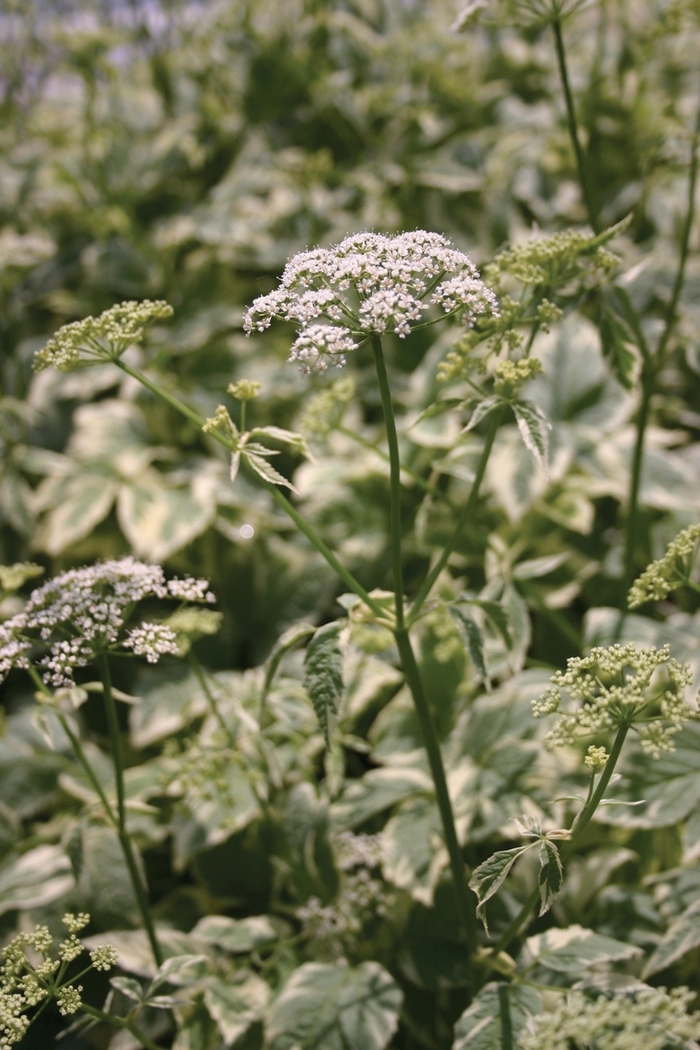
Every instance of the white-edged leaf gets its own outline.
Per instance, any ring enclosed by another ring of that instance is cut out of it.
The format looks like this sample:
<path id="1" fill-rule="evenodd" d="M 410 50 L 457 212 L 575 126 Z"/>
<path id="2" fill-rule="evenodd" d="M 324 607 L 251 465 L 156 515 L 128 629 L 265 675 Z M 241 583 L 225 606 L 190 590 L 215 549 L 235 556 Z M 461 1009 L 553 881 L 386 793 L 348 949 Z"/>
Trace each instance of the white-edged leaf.
<path id="1" fill-rule="evenodd" d="M 266 436 L 289 446 L 291 450 L 295 451 L 303 455 L 308 456 L 309 450 L 307 441 L 303 434 L 291 431 L 273 425 L 269 425 L 264 427 L 256 428 L 250 431 L 250 436 Z"/>
<path id="2" fill-rule="evenodd" d="M 484 924 L 485 928 L 488 932 L 484 906 L 489 899 L 496 893 L 506 878 L 516 860 L 537 843 L 531 843 L 526 846 L 503 851 L 498 851 L 475 869 L 468 885 L 478 897 L 477 913 Z"/>
<path id="3" fill-rule="evenodd" d="M 208 915 L 201 919 L 190 932 L 191 937 L 209 944 L 214 944 L 225 951 L 235 954 L 243 954 L 273 943 L 288 932 L 287 924 L 279 918 L 265 915 L 252 916 L 240 919 L 217 915 Z"/>
<path id="4" fill-rule="evenodd" d="M 64 482 L 60 502 L 50 510 L 42 525 L 38 542 L 51 556 L 56 556 L 72 544 L 90 534 L 93 530 L 109 513 L 118 491 L 118 481 L 103 470 L 82 470 Z"/>
<path id="5" fill-rule="evenodd" d="M 5 864 L 0 871 L 0 914 L 17 909 L 21 910 L 42 907 L 64 896 L 74 888 L 75 883 L 70 860 L 61 847 L 51 845 L 40 845 Z"/>
<path id="6" fill-rule="evenodd" d="M 207 961 L 205 955 L 189 953 L 170 957 L 163 962 L 154 975 L 150 990 L 154 990 L 161 984 L 167 981 L 176 984 L 186 983 L 191 977 L 184 976 L 183 971 L 189 970 L 201 963 Z"/>
<path id="7" fill-rule="evenodd" d="M 340 634 L 346 624 L 336 621 L 323 626 L 316 631 L 308 645 L 305 656 L 303 685 L 311 700 L 328 747 L 330 746 L 331 726 L 332 716 L 338 714 L 338 705 L 343 693 L 343 659 L 340 644 Z"/>
<path id="8" fill-rule="evenodd" d="M 542 1005 L 539 993 L 534 989 L 522 984 L 508 984 L 504 982 L 489 982 L 477 995 L 469 1007 L 455 1024 L 453 1050 L 509 1050 L 518 1045 L 518 1035 L 525 1027 L 530 1017 L 541 1012 Z"/>
<path id="9" fill-rule="evenodd" d="M 642 973 L 642 978 L 646 980 L 650 976 L 668 967 L 690 951 L 700 946 L 700 901 L 695 901 L 687 910 L 674 921 L 659 942 L 650 958 L 647 962 Z"/>
<path id="10" fill-rule="evenodd" d="M 236 451 L 231 454 L 230 473 L 230 478 L 231 482 L 235 482 L 239 471 L 241 455 L 240 451 Z"/>
<path id="11" fill-rule="evenodd" d="M 533 403 L 525 400 L 515 400 L 511 404 L 523 442 L 546 475 L 548 471 L 549 433 L 551 425 L 546 418 L 541 408 Z"/>
<path id="12" fill-rule="evenodd" d="M 295 970 L 268 1012 L 266 1018 L 266 1046 L 271 1050 L 384 1050 L 398 1027 L 398 1014 L 403 998 L 401 990 L 389 973 L 377 962 L 365 962 L 350 968 L 344 959 L 335 964 L 306 963 Z"/>
<path id="13" fill-rule="evenodd" d="M 540 895 L 540 916 L 546 913 L 561 889 L 563 882 L 563 870 L 559 850 L 553 842 L 545 840 L 541 843 L 540 858 L 540 868 L 538 876 L 538 883 Z"/>
<path id="14" fill-rule="evenodd" d="M 477 404 L 473 411 L 470 419 L 467 425 L 463 428 L 462 433 L 465 433 L 473 429 L 494 410 L 503 404 L 503 398 L 497 395 L 492 395 Z"/>
<path id="15" fill-rule="evenodd" d="M 296 492 L 294 485 L 274 468 L 267 460 L 264 456 L 272 454 L 272 450 L 266 450 L 265 454 L 257 452 L 250 452 L 248 447 L 242 453 L 246 463 L 264 480 L 270 484 L 281 485 L 287 487 L 292 491 Z"/>
<path id="16" fill-rule="evenodd" d="M 553 572 L 568 560 L 571 552 L 565 551 L 557 554 L 530 559 L 526 559 L 513 567 L 513 578 L 523 580 L 543 577 Z"/>
<path id="17" fill-rule="evenodd" d="M 261 1018 L 270 997 L 270 988 L 264 980 L 251 971 L 241 970 L 225 980 L 215 976 L 208 977 L 204 986 L 203 998 L 209 1014 L 216 1023 L 226 1045 L 230 1046 L 246 1032 L 254 1022 Z"/>
<path id="18" fill-rule="evenodd" d="M 579 925 L 572 925 L 565 929 L 554 928 L 529 938 L 526 942 L 526 950 L 529 956 L 545 967 L 561 973 L 576 974 L 588 967 L 603 962 L 621 961 L 641 954 L 641 949 L 635 945 L 623 942 L 594 932 Z"/>
<path id="19" fill-rule="evenodd" d="M 139 1003 L 143 1002 L 144 996 L 144 991 L 141 983 L 134 978 L 119 976 L 110 978 L 110 985 L 132 1001 Z"/>
<path id="20" fill-rule="evenodd" d="M 466 611 L 463 607 L 457 604 L 450 604 L 448 608 L 459 629 L 472 661 L 478 673 L 489 689 L 488 682 L 488 675 L 484 657 L 484 640 L 482 632 L 478 624 Z"/>

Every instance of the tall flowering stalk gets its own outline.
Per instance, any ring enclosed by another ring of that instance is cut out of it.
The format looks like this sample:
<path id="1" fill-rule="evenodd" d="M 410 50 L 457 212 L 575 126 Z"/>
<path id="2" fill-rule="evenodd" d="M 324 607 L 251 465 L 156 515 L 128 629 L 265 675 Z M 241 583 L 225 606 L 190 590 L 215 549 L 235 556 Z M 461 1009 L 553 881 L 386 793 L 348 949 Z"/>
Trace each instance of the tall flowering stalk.
<path id="1" fill-rule="evenodd" d="M 439 743 L 408 631 L 459 537 L 474 506 L 503 410 L 494 413 L 469 498 L 440 561 L 428 576 L 412 610 L 407 613 L 403 583 L 401 501 L 401 466 L 393 405 L 381 337 L 388 333 L 404 339 L 410 332 L 453 316 L 469 329 L 481 319 L 486 325 L 499 317 L 496 296 L 483 284 L 471 260 L 441 235 L 418 230 L 391 237 L 372 233 L 354 234 L 330 249 L 320 248 L 298 254 L 288 262 L 277 289 L 255 300 L 243 317 L 247 333 L 266 330 L 275 318 L 291 322 L 299 329 L 289 357 L 303 373 L 324 372 L 330 364 L 343 368 L 349 355 L 365 342 L 371 344 L 384 414 L 390 465 L 391 491 L 390 528 L 395 611 L 392 626 L 406 679 L 413 695 L 430 764 L 452 870 L 461 922 L 466 930 L 473 930 L 474 914 L 454 821 Z M 65 371 L 102 361 L 113 363 L 205 430 L 232 454 L 232 475 L 237 471 L 241 458 L 341 579 L 377 617 L 385 617 L 386 610 L 350 572 L 277 486 L 287 481 L 271 469 L 266 457 L 274 453 L 250 438 L 267 435 L 290 442 L 295 436 L 268 428 L 241 434 L 223 407 L 212 420 L 204 420 L 194 410 L 122 359 L 127 345 L 141 338 L 148 323 L 167 316 L 167 303 L 124 304 L 99 318 L 63 327 L 37 358 L 38 369 L 54 365 Z"/>
<path id="2" fill-rule="evenodd" d="M 127 824 L 123 755 L 120 730 L 108 658 L 115 654 L 142 656 L 150 663 L 157 663 L 163 655 L 181 656 L 175 629 L 166 622 L 134 620 L 135 609 L 143 599 L 177 600 L 181 609 L 189 603 L 209 603 L 215 601 L 206 580 L 189 577 L 167 580 L 161 566 L 140 563 L 130 556 L 64 572 L 33 591 L 23 610 L 0 626 L 0 680 L 14 667 L 26 670 L 35 681 L 45 702 L 54 706 L 60 722 L 119 839 L 156 964 L 161 965 L 162 957 L 145 886 Z M 75 686 L 75 671 L 94 664 L 100 676 L 115 768 L 116 810 L 108 798 L 81 744 L 70 713 L 88 695 Z"/>

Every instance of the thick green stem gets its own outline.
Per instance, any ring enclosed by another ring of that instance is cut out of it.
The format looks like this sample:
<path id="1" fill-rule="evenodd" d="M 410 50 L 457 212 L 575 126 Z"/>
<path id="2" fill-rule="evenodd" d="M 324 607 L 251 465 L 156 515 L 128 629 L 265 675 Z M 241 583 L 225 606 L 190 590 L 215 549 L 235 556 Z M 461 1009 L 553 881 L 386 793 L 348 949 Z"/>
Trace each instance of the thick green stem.
<path id="1" fill-rule="evenodd" d="M 256 479 L 268 490 L 276 503 L 290 518 L 348 587 L 356 594 L 378 615 L 382 614 L 381 608 L 370 596 L 366 590 L 340 562 L 330 549 L 281 492 L 276 487 L 263 481 L 255 474 Z M 129 375 L 136 379 L 149 390 L 164 400 L 180 413 L 193 422 L 201 429 L 205 422 L 204 418 L 184 403 L 160 387 L 138 370 L 131 367 L 119 358 L 114 363 Z M 209 435 L 229 451 L 233 451 L 231 443 L 223 433 L 213 430 Z"/>
<path id="2" fill-rule="evenodd" d="M 580 140 L 577 119 L 570 84 L 560 19 L 555 19 L 551 22 L 553 31 L 560 75 L 565 98 L 569 135 L 575 155 L 581 189 L 590 225 L 595 233 L 600 233 L 600 226 L 592 192 L 585 158 Z"/>
<path id="3" fill-rule="evenodd" d="M 459 919 L 470 942 L 474 944 L 475 920 L 468 888 L 465 866 L 458 841 L 452 807 L 438 739 L 418 667 L 407 630 L 404 624 L 403 593 L 403 572 L 401 538 L 401 468 L 397 434 L 390 387 L 380 339 L 375 336 L 373 340 L 373 352 L 383 409 L 390 461 L 390 518 L 392 571 L 395 596 L 396 620 L 395 637 L 404 674 L 414 701 L 429 762 L 453 876 Z"/>
<path id="4" fill-rule="evenodd" d="M 108 728 L 111 740 L 115 772 L 115 782 L 117 802 L 117 820 L 116 829 L 125 859 L 136 898 L 156 964 L 160 966 L 163 961 L 162 951 L 158 942 L 147 893 L 142 880 L 133 846 L 126 824 L 126 811 L 124 781 L 124 765 L 116 706 L 111 686 L 111 679 L 107 657 L 103 654 L 99 654 L 96 659 L 100 678 L 102 682 Z"/>
<path id="5" fill-rule="evenodd" d="M 404 595 L 402 549 L 402 541 L 400 459 L 397 434 L 390 387 L 380 338 L 375 335 L 372 340 L 373 353 L 382 404 L 390 462 L 390 535 L 392 572 L 395 598 L 396 624 L 397 633 L 402 631 L 404 626 Z"/>
<path id="6" fill-rule="evenodd" d="M 145 1050 L 162 1050 L 164 1049 L 147 1037 L 138 1027 L 134 1022 L 104 1012 L 87 1004 L 81 1003 L 80 1011 L 96 1019 L 107 1023 L 115 1027 L 126 1029 L 139 1041 Z"/>
<path id="7" fill-rule="evenodd" d="M 618 729 L 612 748 L 598 784 L 572 825 L 571 836 L 562 852 L 562 861 L 566 860 L 589 823 L 602 800 L 620 756 L 625 739 L 629 730 L 629 724 L 623 724 Z M 492 956 L 495 960 L 500 953 L 506 950 L 536 906 L 540 898 L 539 887 L 536 886 L 526 900 L 518 913 L 501 936 L 493 950 Z"/>
<path id="8" fill-rule="evenodd" d="M 495 409 L 491 416 L 490 423 L 473 483 L 468 499 L 461 512 L 456 525 L 438 560 L 421 587 L 414 601 L 409 613 L 409 623 L 414 622 L 420 609 L 456 547 L 476 504 L 488 461 L 503 414 L 504 408 Z"/>
<path id="9" fill-rule="evenodd" d="M 473 899 L 468 887 L 467 870 L 458 841 L 453 811 L 438 739 L 420 674 L 407 630 L 395 631 L 396 641 L 405 677 L 413 698 L 428 758 L 452 873 L 459 919 L 471 945 L 476 945 L 476 923 Z"/>

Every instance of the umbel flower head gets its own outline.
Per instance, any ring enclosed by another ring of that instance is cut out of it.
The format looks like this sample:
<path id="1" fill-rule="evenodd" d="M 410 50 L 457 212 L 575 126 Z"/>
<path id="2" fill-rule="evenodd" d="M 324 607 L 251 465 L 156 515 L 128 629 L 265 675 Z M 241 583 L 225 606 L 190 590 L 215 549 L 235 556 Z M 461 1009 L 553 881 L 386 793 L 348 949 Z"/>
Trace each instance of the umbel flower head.
<path id="1" fill-rule="evenodd" d="M 696 524 L 682 530 L 669 544 L 663 557 L 652 562 L 633 584 L 628 595 L 628 605 L 630 609 L 636 608 L 648 601 L 663 599 L 674 589 L 690 582 L 693 569 L 700 545 L 700 524 Z"/>
<path id="2" fill-rule="evenodd" d="M 170 317 L 174 310 L 165 301 L 126 301 L 109 309 L 96 318 L 89 316 L 82 320 L 62 326 L 44 348 L 37 353 L 34 364 L 35 370 L 40 371 L 53 366 L 64 372 L 73 371 L 81 365 L 103 363 L 116 359 L 129 347 L 142 339 L 147 327 L 156 320 Z"/>
<path id="3" fill-rule="evenodd" d="M 423 318 L 432 306 L 443 310 L 443 316 L 458 315 L 465 325 L 471 325 L 483 314 L 498 314 L 495 294 L 485 287 L 469 257 L 452 247 L 446 237 L 422 230 L 390 236 L 366 232 L 347 237 L 337 246 L 299 253 L 286 264 L 278 289 L 255 300 L 243 318 L 246 333 L 268 329 L 274 317 L 292 322 L 300 328 L 288 360 L 299 362 L 301 372 L 325 371 L 330 360 L 338 367 L 345 365 L 345 355 L 373 335 L 393 332 L 402 338 L 427 322 Z"/>
<path id="4" fill-rule="evenodd" d="M 174 630 L 166 624 L 142 622 L 130 629 L 125 626 L 137 603 L 146 598 L 178 599 L 182 602 L 211 602 L 215 600 L 206 580 L 189 577 L 166 580 L 162 567 L 138 562 L 132 556 L 67 571 L 50 580 L 32 592 L 23 611 L 0 625 L 0 681 L 13 666 L 28 669 L 32 652 L 37 648 L 47 650 L 38 660 L 46 683 L 56 687 L 73 686 L 73 669 L 88 665 L 100 652 L 122 649 L 145 656 L 149 663 L 155 663 L 164 654 L 180 655 Z"/>
<path id="5" fill-rule="evenodd" d="M 519 1046 L 523 1050 L 641 1050 L 669 1050 L 695 1047 L 700 1036 L 700 1013 L 688 1014 L 688 1006 L 695 994 L 684 987 L 673 988 L 668 994 L 664 988 L 647 987 L 632 994 L 616 994 L 609 997 L 600 995 L 595 999 L 587 998 L 580 990 L 572 991 L 562 998 L 553 1011 L 540 1013 L 529 1022 L 529 1031 L 520 1035 Z"/>
<path id="6" fill-rule="evenodd" d="M 542 696 L 533 702 L 533 712 L 537 718 L 559 711 L 563 698 L 567 697 L 573 702 L 544 740 L 549 748 L 571 744 L 579 737 L 617 729 L 626 724 L 638 733 L 643 749 L 657 759 L 661 751 L 674 751 L 672 737 L 689 719 L 697 717 L 697 710 L 688 705 L 684 695 L 692 680 L 691 668 L 672 659 L 667 645 L 659 649 L 616 644 L 610 647 L 595 647 L 586 657 L 568 659 L 566 671 L 559 671 L 553 676 L 551 685 Z"/>

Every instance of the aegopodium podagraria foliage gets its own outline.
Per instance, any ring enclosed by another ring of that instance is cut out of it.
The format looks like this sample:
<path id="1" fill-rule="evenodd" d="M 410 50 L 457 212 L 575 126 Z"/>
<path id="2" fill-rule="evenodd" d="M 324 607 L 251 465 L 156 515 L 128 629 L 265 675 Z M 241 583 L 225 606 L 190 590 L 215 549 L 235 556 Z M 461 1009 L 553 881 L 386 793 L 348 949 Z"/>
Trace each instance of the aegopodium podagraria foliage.
<path id="1" fill-rule="evenodd" d="M 669 646 L 641 648 L 634 644 L 608 646 L 596 647 L 585 657 L 568 659 L 566 671 L 559 671 L 553 676 L 551 685 L 533 704 L 533 713 L 539 718 L 559 711 L 562 703 L 568 698 L 572 703 L 545 738 L 548 748 L 572 744 L 580 737 L 618 729 L 626 724 L 637 732 L 643 749 L 656 758 L 662 751 L 674 751 L 672 736 L 690 719 L 698 717 L 698 711 L 686 701 L 685 693 L 692 681 L 691 669 L 670 657 Z M 600 754 L 590 748 L 586 763 L 591 768 L 599 765 Z"/>
<path id="2" fill-rule="evenodd" d="M 663 557 L 651 563 L 632 585 L 628 597 L 628 608 L 634 609 L 649 601 L 661 600 L 677 587 L 690 584 L 692 586 L 691 576 L 700 545 L 700 523 L 684 528 L 669 544 Z"/>
<path id="3" fill-rule="evenodd" d="M 45 684 L 59 688 L 73 686 L 73 671 L 92 662 L 99 653 L 118 651 L 144 656 L 149 663 L 155 663 L 165 654 L 179 655 L 176 631 L 166 623 L 141 622 L 131 627 L 126 627 L 136 604 L 146 598 L 175 599 L 181 602 L 211 602 L 215 600 L 206 580 L 189 577 L 167 580 L 161 567 L 140 562 L 130 557 L 65 571 L 33 591 L 24 609 L 0 626 L 0 680 L 14 667 L 28 669 L 35 653 L 45 651 L 36 661 L 42 669 Z"/>
<path id="4" fill-rule="evenodd" d="M 53 366 L 64 372 L 71 372 L 81 365 L 103 363 L 119 357 L 128 347 L 141 341 L 148 326 L 157 320 L 168 319 L 173 313 L 172 307 L 164 301 L 126 301 L 109 309 L 96 318 L 89 316 L 79 321 L 62 326 L 55 335 L 36 355 L 34 366 L 37 372 Z"/>
<path id="5" fill-rule="evenodd" d="M 519 1050 L 642 1050 L 691 1050 L 700 1038 L 700 1013 L 688 1014 L 688 1005 L 696 995 L 682 986 L 667 993 L 665 989 L 648 987 L 631 994 L 600 995 L 595 999 L 588 998 L 580 991 L 569 992 L 552 1011 L 539 1014 L 529 1022 L 529 1031 L 522 1033 L 519 1039 Z"/>
<path id="6" fill-rule="evenodd" d="M 481 315 L 498 315 L 497 299 L 481 280 L 471 260 L 439 234 L 413 230 L 393 237 L 368 232 L 352 235 L 330 249 L 320 248 L 294 255 L 286 265 L 278 289 L 255 300 L 244 316 L 244 328 L 247 333 L 266 330 L 275 318 L 291 322 L 299 328 L 288 360 L 298 363 L 303 374 L 325 371 L 330 362 L 342 368 L 348 354 L 373 335 L 393 333 L 404 339 L 412 330 L 431 322 L 426 315 L 436 307 L 442 316 L 457 315 L 465 325 L 473 325 Z"/>
<path id="7" fill-rule="evenodd" d="M 2 965 L 0 969 L 0 1050 L 5 1050 L 21 1041 L 32 1021 L 50 1000 L 55 999 L 59 1012 L 65 1016 L 76 1013 L 81 1007 L 83 986 L 74 983 L 77 978 L 66 979 L 67 967 L 86 950 L 76 935 L 91 922 L 88 913 L 66 913 L 62 921 L 68 931 L 68 937 L 59 944 L 55 956 L 53 950 L 55 940 L 46 926 L 37 926 L 32 933 L 20 932 L 12 938 L 2 951 Z M 113 946 L 106 944 L 89 951 L 90 964 L 77 975 L 82 976 L 91 969 L 108 972 L 118 961 L 118 953 Z"/>

